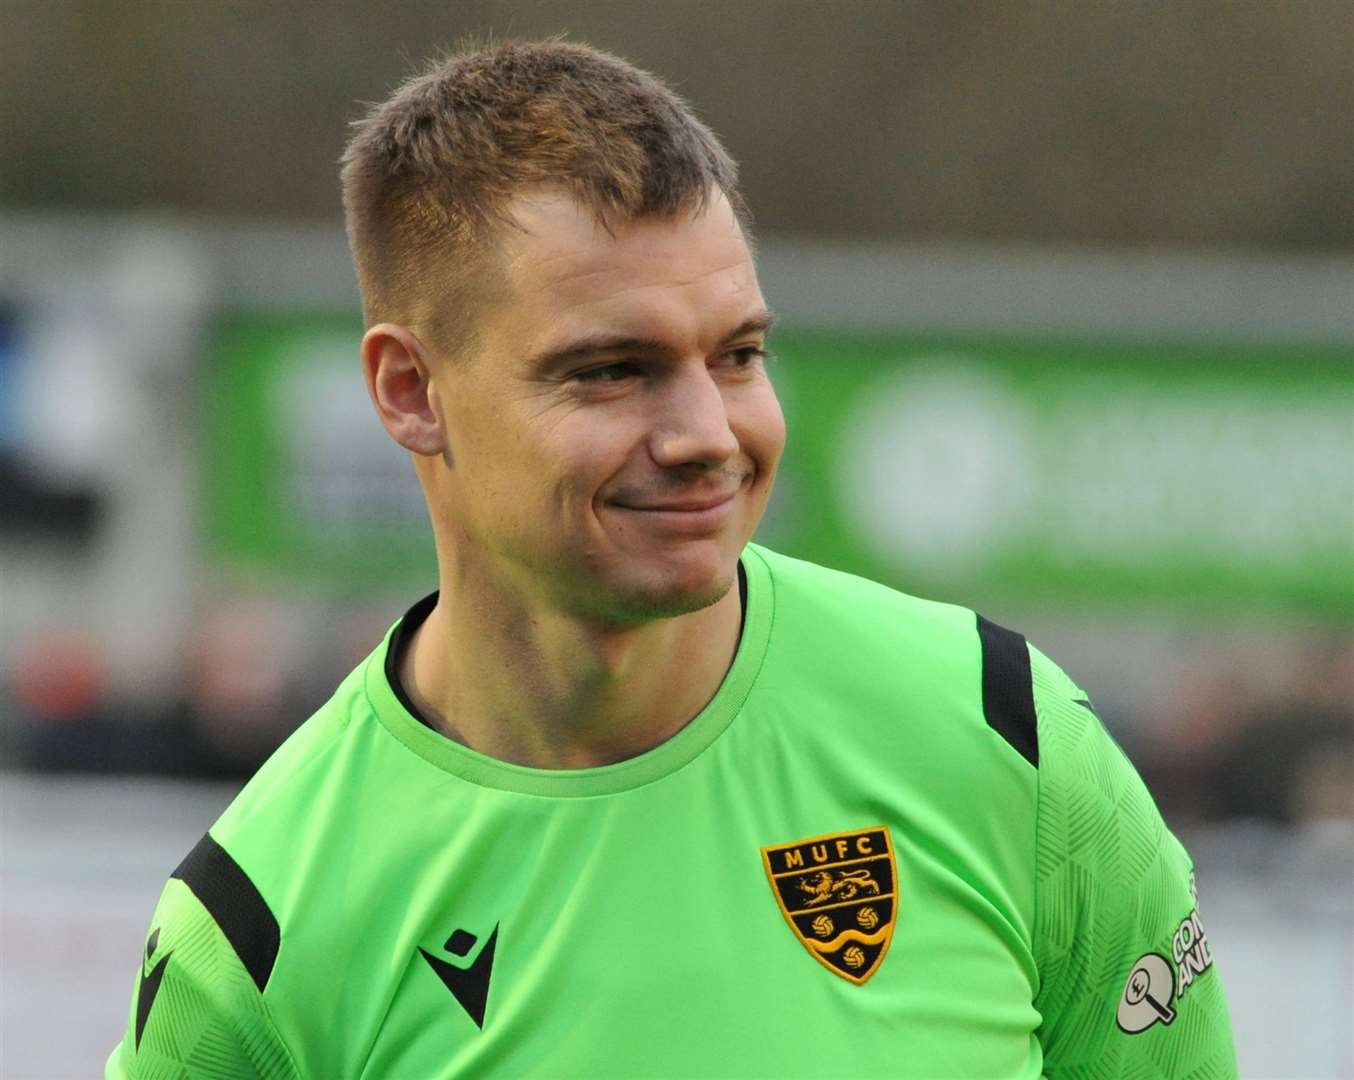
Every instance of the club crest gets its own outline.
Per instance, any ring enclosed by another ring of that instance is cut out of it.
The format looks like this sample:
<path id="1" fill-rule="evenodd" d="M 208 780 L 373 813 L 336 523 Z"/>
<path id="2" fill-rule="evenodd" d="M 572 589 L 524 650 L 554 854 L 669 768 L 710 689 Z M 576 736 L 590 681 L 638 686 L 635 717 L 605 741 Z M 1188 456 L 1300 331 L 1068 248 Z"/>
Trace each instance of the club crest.
<path id="1" fill-rule="evenodd" d="M 862 830 L 825 835 L 761 849 L 770 885 L 784 916 L 797 937 L 813 957 L 836 974 L 856 984 L 862 984 L 878 970 L 891 941 L 897 906 L 895 860 L 888 829 L 881 826 Z"/>

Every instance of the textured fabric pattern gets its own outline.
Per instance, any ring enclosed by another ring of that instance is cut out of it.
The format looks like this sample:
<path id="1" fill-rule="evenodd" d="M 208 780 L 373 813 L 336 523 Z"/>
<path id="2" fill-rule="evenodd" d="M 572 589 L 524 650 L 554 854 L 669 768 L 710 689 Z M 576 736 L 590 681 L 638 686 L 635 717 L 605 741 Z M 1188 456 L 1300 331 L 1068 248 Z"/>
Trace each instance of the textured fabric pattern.
<path id="1" fill-rule="evenodd" d="M 107 1078 L 222 1080 L 249 1077 L 281 1080 L 299 1076 L 274 1029 L 256 985 L 212 919 L 182 882 L 172 879 L 166 886 L 151 923 L 159 932 L 150 961 L 156 963 L 167 956 L 164 978 L 150 1010 L 138 1048 L 135 1037 L 137 999 L 142 990 L 139 972 L 133 989 L 131 1013 L 126 1036 L 107 1061 Z"/>
<path id="2" fill-rule="evenodd" d="M 1173 937 L 1196 906 L 1189 856 L 1166 827 L 1138 775 L 1089 706 L 1085 695 L 1048 658 L 1031 648 L 1042 756 L 1039 783 L 1035 949 L 1041 985 L 1035 1004 L 1043 1019 L 1038 1034 L 1044 1049 L 1046 1074 L 1052 1078 L 1229 1078 L 1237 1075 L 1231 1030 L 1218 973 L 1211 966 L 1174 1002 L 1175 1018 L 1130 1034 L 1116 1020 L 1135 962 L 1151 951 L 1172 962 Z"/>

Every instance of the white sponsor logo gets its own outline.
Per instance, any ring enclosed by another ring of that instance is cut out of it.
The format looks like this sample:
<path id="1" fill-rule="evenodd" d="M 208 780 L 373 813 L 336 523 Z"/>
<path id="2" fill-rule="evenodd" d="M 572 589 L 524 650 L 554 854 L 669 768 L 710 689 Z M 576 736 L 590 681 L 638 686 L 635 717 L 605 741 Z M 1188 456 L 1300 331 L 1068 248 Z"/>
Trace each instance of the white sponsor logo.
<path id="1" fill-rule="evenodd" d="M 1174 994 L 1174 980 L 1170 965 L 1166 959 L 1155 953 L 1147 953 L 1138 960 L 1129 976 L 1118 1008 L 1117 1021 L 1121 1029 L 1129 1033 L 1137 1033 L 1146 1030 L 1159 1021 L 1168 1026 L 1178 1016 L 1171 1004 Z"/>
<path id="2" fill-rule="evenodd" d="M 1213 959 L 1197 908 L 1197 888 L 1192 874 L 1190 886 L 1196 906 L 1177 926 L 1171 937 L 1171 953 L 1174 965 L 1157 953 L 1147 953 L 1136 961 L 1127 979 L 1117 1013 L 1118 1026 L 1127 1033 L 1139 1033 L 1159 1022 L 1169 1026 L 1178 1015 L 1171 1001 L 1179 1001 L 1196 980 L 1213 965 Z"/>

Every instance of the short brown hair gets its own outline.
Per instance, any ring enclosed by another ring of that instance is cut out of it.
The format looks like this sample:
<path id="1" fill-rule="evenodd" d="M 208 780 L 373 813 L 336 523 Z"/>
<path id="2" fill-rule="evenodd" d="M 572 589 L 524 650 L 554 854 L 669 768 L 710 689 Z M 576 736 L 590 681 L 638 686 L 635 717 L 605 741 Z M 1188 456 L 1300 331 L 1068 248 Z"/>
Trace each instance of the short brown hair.
<path id="1" fill-rule="evenodd" d="M 346 223 L 368 325 L 385 320 L 406 322 L 453 348 L 463 345 L 475 304 L 495 275 L 487 255 L 496 231 L 508 224 L 507 205 L 514 195 L 535 186 L 554 186 L 566 190 L 604 224 L 701 209 L 716 188 L 724 193 L 746 227 L 747 211 L 737 188 L 737 168 L 714 135 L 666 85 L 619 58 L 585 45 L 555 41 L 464 48 L 436 61 L 359 120 L 341 162 Z"/>

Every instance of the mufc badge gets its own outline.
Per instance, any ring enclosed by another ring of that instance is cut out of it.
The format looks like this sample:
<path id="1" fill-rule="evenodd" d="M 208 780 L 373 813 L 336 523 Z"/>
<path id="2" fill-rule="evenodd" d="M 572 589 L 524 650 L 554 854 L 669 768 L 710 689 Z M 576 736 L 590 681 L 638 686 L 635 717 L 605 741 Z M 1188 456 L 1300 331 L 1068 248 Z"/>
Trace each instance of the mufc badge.
<path id="1" fill-rule="evenodd" d="M 764 864 L 773 893 L 792 930 L 814 958 L 838 975 L 858 985 L 870 978 L 880 967 L 890 944 L 897 911 L 896 866 L 888 828 L 880 826 L 856 831 L 835 833 L 762 848 Z"/>

